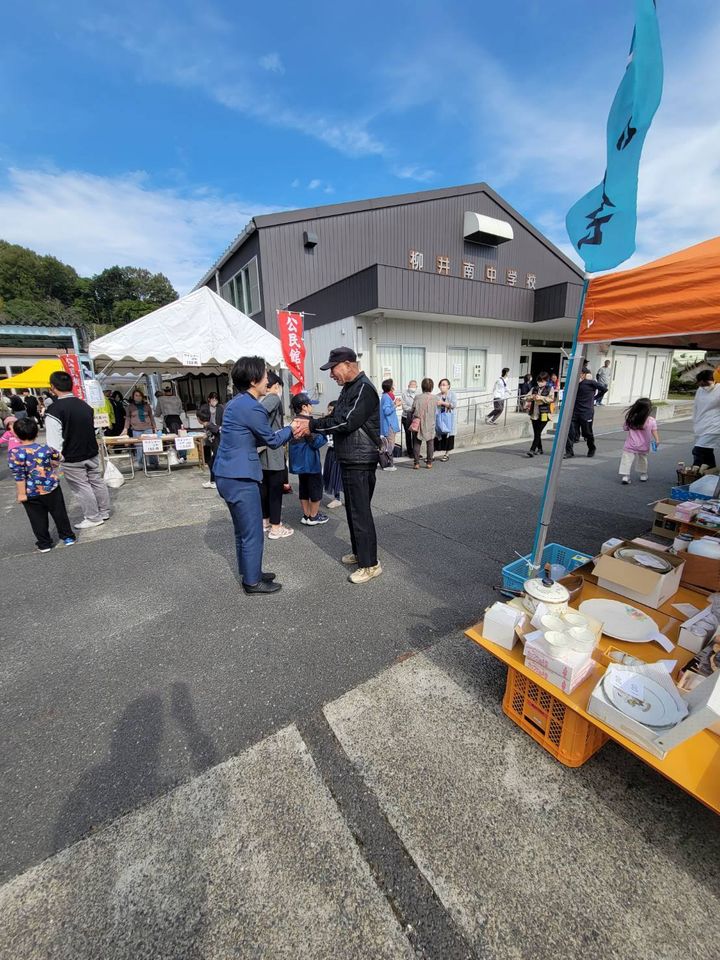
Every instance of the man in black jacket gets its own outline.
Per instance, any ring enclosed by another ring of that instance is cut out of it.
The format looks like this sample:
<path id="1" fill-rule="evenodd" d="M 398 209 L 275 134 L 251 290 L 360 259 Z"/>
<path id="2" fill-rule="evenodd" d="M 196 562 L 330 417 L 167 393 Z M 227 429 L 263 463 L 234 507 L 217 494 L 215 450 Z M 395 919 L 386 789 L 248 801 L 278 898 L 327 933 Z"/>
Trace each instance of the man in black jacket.
<path id="1" fill-rule="evenodd" d="M 353 552 L 342 557 L 342 562 L 349 566 L 357 564 L 359 568 L 347 579 L 356 584 L 368 582 L 381 574 L 382 570 L 377 558 L 377 538 L 371 508 L 371 503 L 376 481 L 376 469 L 379 461 L 380 429 L 379 396 L 373 384 L 360 369 L 355 352 L 346 346 L 332 349 L 327 363 L 321 366 L 320 370 L 329 370 L 331 378 L 343 388 L 332 414 L 325 417 L 294 421 L 293 430 L 296 438 L 312 433 L 330 434 L 334 440 L 335 456 L 341 469 L 347 518 Z"/>
<path id="2" fill-rule="evenodd" d="M 583 368 L 578 386 L 566 447 L 564 458 L 574 458 L 574 445 L 579 439 L 581 434 L 586 443 L 588 448 L 587 456 L 591 458 L 595 455 L 596 447 L 593 431 L 594 412 L 596 395 L 602 396 L 607 391 L 605 387 L 597 381 L 592 378 L 591 369 L 587 366 Z"/>

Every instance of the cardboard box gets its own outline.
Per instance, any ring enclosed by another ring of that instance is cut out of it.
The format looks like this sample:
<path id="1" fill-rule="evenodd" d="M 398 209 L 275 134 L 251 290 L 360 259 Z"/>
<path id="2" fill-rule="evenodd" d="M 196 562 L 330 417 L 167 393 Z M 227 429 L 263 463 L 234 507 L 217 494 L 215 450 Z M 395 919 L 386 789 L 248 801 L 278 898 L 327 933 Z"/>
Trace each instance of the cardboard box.
<path id="1" fill-rule="evenodd" d="M 720 560 L 683 552 L 684 568 L 681 579 L 683 585 L 697 587 L 715 592 L 720 591 Z"/>
<path id="2" fill-rule="evenodd" d="M 681 624 L 678 641 L 678 645 L 694 653 L 699 653 L 705 646 L 713 634 L 716 627 L 714 620 L 710 615 L 712 606 L 709 606 Z"/>
<path id="3" fill-rule="evenodd" d="M 523 614 L 516 609 L 507 604 L 497 602 L 486 610 L 483 625 L 483 637 L 507 650 L 512 650 L 517 640 L 516 627 L 522 622 Z"/>
<path id="4" fill-rule="evenodd" d="M 588 661 L 592 659 L 589 654 L 575 651 L 568 651 L 561 654 L 551 649 L 544 639 L 530 639 L 526 638 L 524 647 L 525 661 L 534 669 L 543 670 L 554 673 L 567 680 L 572 681 L 582 670 L 586 669 Z"/>
<path id="5" fill-rule="evenodd" d="M 679 522 L 666 519 L 669 515 L 675 512 L 675 507 L 679 501 L 668 498 L 656 502 L 653 508 L 654 512 L 654 520 L 652 529 L 652 533 L 670 540 L 674 539 L 679 528 Z"/>
<path id="6" fill-rule="evenodd" d="M 688 716 L 671 728 L 657 728 L 642 724 L 627 716 L 615 707 L 605 695 L 601 680 L 592 692 L 588 703 L 587 712 L 657 757 L 662 758 L 674 747 L 679 745 L 705 729 L 714 730 L 720 719 L 720 672 L 715 672 L 700 683 L 691 691 L 682 695 L 689 710 Z M 616 669 L 636 669 L 616 667 Z"/>
<path id="7" fill-rule="evenodd" d="M 659 608 L 675 594 L 679 588 L 684 566 L 684 560 L 669 553 L 642 547 L 645 552 L 656 555 L 671 564 L 671 571 L 664 573 L 619 559 L 616 555 L 619 548 L 637 546 L 630 541 L 626 541 L 610 553 L 597 559 L 594 570 L 599 586 L 603 588 L 654 609 Z"/>
<path id="8" fill-rule="evenodd" d="M 584 668 L 575 674 L 572 680 L 570 680 L 553 671 L 547 670 L 542 668 L 534 661 L 526 659 L 526 664 L 534 673 L 565 692 L 570 693 L 580 685 L 592 672 L 595 666 L 595 661 L 589 657 Z"/>

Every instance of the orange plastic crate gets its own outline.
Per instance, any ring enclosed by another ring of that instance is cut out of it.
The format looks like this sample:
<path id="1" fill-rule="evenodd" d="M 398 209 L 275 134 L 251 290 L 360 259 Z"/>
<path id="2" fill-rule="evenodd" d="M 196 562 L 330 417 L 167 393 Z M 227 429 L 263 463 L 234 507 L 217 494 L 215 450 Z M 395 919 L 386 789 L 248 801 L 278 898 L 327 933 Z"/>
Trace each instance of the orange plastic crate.
<path id="1" fill-rule="evenodd" d="M 570 767 L 578 767 L 583 764 L 606 743 L 609 737 L 543 688 L 513 668 L 508 666 L 507 682 L 503 703 L 503 711 L 560 762 Z"/>

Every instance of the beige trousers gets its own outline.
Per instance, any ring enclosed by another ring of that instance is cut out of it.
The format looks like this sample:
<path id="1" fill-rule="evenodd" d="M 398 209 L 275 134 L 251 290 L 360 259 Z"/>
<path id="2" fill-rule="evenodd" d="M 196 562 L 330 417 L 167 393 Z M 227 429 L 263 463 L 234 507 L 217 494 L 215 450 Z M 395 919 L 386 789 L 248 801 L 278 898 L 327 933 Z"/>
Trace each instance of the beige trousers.
<path id="1" fill-rule="evenodd" d="M 629 451 L 623 450 L 621 456 L 619 471 L 620 476 L 629 476 L 634 463 L 636 469 L 642 475 L 646 475 L 648 471 L 648 458 L 647 454 L 635 453 Z"/>

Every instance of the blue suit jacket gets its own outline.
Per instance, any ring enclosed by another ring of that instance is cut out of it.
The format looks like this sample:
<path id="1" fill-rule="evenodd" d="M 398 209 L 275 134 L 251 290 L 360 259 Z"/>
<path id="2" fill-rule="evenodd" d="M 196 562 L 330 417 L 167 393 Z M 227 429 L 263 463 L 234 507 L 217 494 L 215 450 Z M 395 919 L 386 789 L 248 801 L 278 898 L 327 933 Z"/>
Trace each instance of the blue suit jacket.
<path id="1" fill-rule="evenodd" d="M 292 436 L 292 431 L 290 425 L 278 431 L 271 431 L 267 410 L 250 393 L 241 393 L 232 399 L 225 408 L 223 416 L 220 443 L 213 465 L 213 475 L 223 478 L 245 479 L 262 481 L 262 470 L 257 447 L 264 445 L 273 449 L 281 446 L 289 441 Z"/>

